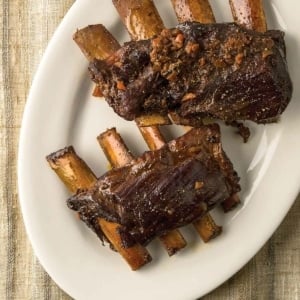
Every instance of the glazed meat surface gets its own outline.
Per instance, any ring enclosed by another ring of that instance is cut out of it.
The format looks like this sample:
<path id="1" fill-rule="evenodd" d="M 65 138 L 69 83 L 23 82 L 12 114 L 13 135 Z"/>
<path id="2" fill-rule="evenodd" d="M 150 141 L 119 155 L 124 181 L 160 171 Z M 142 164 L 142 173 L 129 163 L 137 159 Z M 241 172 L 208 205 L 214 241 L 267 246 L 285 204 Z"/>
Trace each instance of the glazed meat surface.
<path id="1" fill-rule="evenodd" d="M 105 61 L 94 60 L 89 67 L 92 78 L 100 87 L 107 101 L 120 116 L 128 120 L 132 120 L 139 116 L 158 112 L 165 115 L 173 111 L 186 120 L 185 124 L 204 117 L 211 117 L 230 122 L 240 120 L 251 120 L 258 123 L 263 123 L 275 120 L 284 111 L 290 100 L 292 92 L 292 85 L 287 69 L 284 38 L 283 32 L 274 30 L 261 33 L 245 29 L 234 23 L 214 24 L 202 24 L 194 22 L 189 22 L 178 25 L 175 29 L 166 29 L 159 35 L 149 40 L 129 42 Z"/>
<path id="2" fill-rule="evenodd" d="M 213 124 L 193 129 L 179 138 L 168 143 L 158 150 L 145 152 L 142 156 L 134 160 L 129 164 L 123 167 L 111 170 L 99 178 L 96 184 L 89 190 L 80 192 L 67 200 L 69 208 L 79 212 L 80 218 L 99 235 L 99 227 L 95 220 L 99 217 L 121 224 L 120 231 L 124 247 L 128 247 L 137 242 L 145 245 L 154 238 L 174 229 L 190 223 L 198 219 L 214 206 L 240 190 L 238 174 L 234 171 L 232 164 L 221 147 L 219 125 Z"/>

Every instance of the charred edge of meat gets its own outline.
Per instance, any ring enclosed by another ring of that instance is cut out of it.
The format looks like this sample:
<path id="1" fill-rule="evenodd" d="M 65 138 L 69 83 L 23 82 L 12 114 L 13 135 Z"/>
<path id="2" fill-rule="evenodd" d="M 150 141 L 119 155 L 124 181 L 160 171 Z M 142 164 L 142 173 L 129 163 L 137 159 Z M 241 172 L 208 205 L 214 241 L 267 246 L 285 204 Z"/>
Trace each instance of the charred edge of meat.
<path id="1" fill-rule="evenodd" d="M 146 246 L 154 237 L 159 236 L 171 230 L 188 224 L 198 219 L 217 204 L 222 202 L 230 196 L 240 190 L 239 178 L 232 165 L 221 146 L 219 126 L 214 124 L 193 129 L 181 137 L 168 143 L 158 150 L 145 152 L 142 156 L 135 159 L 126 166 L 109 171 L 99 178 L 95 185 L 87 191 L 75 195 L 68 200 L 69 208 L 78 211 L 81 218 L 89 227 L 93 228 L 95 219 L 99 217 L 120 224 L 120 234 L 124 247 L 129 247 L 136 242 Z"/>
<path id="2" fill-rule="evenodd" d="M 285 53 L 284 32 L 273 30 L 262 33 L 248 30 L 234 23 L 214 24 L 202 24 L 194 22 L 189 22 L 178 25 L 176 29 L 166 29 L 159 35 L 150 40 L 136 41 L 127 43 L 115 53 L 105 61 L 94 60 L 89 67 L 92 78 L 100 86 L 107 101 L 119 115 L 128 120 L 132 120 L 138 116 L 157 112 L 164 115 L 170 112 L 176 112 L 184 121 L 209 117 L 230 122 L 238 120 L 251 120 L 258 123 L 265 123 L 279 116 L 285 109 L 290 100 L 292 93 L 292 85 L 288 72 Z"/>
<path id="3" fill-rule="evenodd" d="M 93 202 L 88 199 L 83 200 L 79 203 L 78 201 L 72 201 L 72 198 L 76 198 L 79 197 L 87 192 L 88 191 L 82 189 L 77 191 L 75 195 L 70 198 L 67 202 L 67 206 L 71 209 L 78 212 L 81 221 L 82 221 L 91 229 L 92 229 L 101 241 L 103 246 L 105 242 L 109 244 L 111 249 L 115 251 L 116 251 L 113 246 L 107 238 L 103 232 L 100 225 L 98 220 L 99 218 L 98 207 L 97 203 Z"/>
<path id="4" fill-rule="evenodd" d="M 243 123 L 235 121 L 231 121 L 233 122 L 226 122 L 226 125 L 231 126 L 235 128 L 237 128 L 237 133 L 243 138 L 243 142 L 246 143 L 247 143 L 251 134 L 249 127 L 245 126 Z"/>

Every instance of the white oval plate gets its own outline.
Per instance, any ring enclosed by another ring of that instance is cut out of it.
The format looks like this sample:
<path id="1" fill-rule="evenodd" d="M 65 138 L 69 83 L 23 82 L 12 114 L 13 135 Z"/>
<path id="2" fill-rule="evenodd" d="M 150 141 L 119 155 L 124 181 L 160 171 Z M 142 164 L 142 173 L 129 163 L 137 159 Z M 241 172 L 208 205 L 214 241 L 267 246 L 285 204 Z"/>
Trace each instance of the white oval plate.
<path id="1" fill-rule="evenodd" d="M 72 34 L 78 28 L 91 24 L 102 23 L 122 41 L 128 39 L 110 0 L 77 0 L 64 19 L 48 47 L 34 81 L 24 115 L 21 133 L 18 166 L 20 199 L 26 228 L 36 254 L 43 266 L 60 287 L 76 299 L 120 299 L 124 297 L 131 299 L 191 299 L 199 297 L 215 288 L 235 273 L 261 248 L 278 226 L 291 206 L 299 190 L 300 174 L 300 152 L 299 61 L 300 45 L 299 28 L 299 3 L 293 0 L 285 1 L 276 0 L 268 1 L 266 9 L 269 28 L 283 28 L 286 32 L 289 68 L 294 84 L 293 100 L 279 123 L 265 126 L 250 124 L 252 135 L 248 144 L 243 144 L 230 128 L 222 128 L 224 146 L 241 177 L 243 206 L 226 215 L 217 209 L 213 212 L 216 219 L 224 228 L 224 233 L 214 241 L 204 245 L 189 226 L 182 230 L 188 241 L 187 248 L 170 259 L 157 242 L 150 243 L 149 249 L 153 257 L 153 262 L 139 271 L 133 273 L 119 255 L 102 246 L 97 238 L 65 205 L 68 194 L 63 185 L 49 168 L 45 160 L 46 155 L 71 143 L 97 174 L 105 173 L 107 162 L 96 141 L 96 136 L 107 128 L 115 126 L 136 154 L 142 153 L 146 147 L 135 125 L 116 116 L 104 101 L 95 100 L 91 96 L 93 85 L 89 79 L 86 60 L 72 40 Z M 214 0 L 212 4 L 219 22 L 231 20 L 228 2 Z M 155 1 L 168 27 L 177 23 L 168 1 Z"/>

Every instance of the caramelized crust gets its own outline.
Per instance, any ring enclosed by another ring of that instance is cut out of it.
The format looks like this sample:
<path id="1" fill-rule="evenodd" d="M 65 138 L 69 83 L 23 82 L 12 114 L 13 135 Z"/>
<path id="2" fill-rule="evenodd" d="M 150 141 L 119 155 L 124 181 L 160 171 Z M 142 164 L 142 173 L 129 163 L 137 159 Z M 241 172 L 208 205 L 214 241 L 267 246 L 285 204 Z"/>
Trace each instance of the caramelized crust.
<path id="1" fill-rule="evenodd" d="M 233 23 L 225 24 L 214 24 L 184 23 L 171 30 L 164 29 L 161 34 L 153 39 L 127 43 L 106 61 L 93 61 L 90 65 L 90 70 L 94 81 L 99 84 L 107 101 L 119 115 L 128 120 L 132 120 L 141 115 L 157 113 L 164 115 L 174 112 L 193 126 L 195 118 L 211 117 L 229 122 L 240 120 L 251 120 L 258 123 L 265 123 L 279 116 L 285 109 L 290 100 L 292 92 L 292 86 L 288 72 L 285 57 L 285 47 L 282 31 L 269 31 L 265 33 L 259 33 L 245 29 Z M 125 88 L 117 88 L 120 80 Z"/>
<path id="2" fill-rule="evenodd" d="M 156 236 L 160 236 L 171 230 L 198 220 L 218 203 L 222 202 L 234 193 L 240 190 L 239 179 L 230 162 L 222 149 L 220 142 L 220 134 L 218 125 L 213 124 L 193 129 L 183 136 L 166 144 L 159 150 L 147 152 L 121 168 L 111 170 L 99 178 L 96 184 L 90 190 L 79 193 L 68 200 L 68 206 L 72 209 L 78 211 L 82 219 L 89 223 L 90 217 L 100 216 L 108 221 L 122 224 L 121 234 L 124 247 L 128 247 L 137 242 L 145 245 Z"/>

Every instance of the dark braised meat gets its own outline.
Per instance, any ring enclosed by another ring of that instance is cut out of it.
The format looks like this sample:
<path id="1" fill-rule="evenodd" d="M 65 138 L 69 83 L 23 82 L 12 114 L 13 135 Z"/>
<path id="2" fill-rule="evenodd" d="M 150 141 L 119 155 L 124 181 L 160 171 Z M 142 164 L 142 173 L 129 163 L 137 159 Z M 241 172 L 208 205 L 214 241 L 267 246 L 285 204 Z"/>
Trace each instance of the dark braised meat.
<path id="1" fill-rule="evenodd" d="M 158 150 L 145 152 L 142 156 L 134 160 L 129 164 L 123 167 L 111 170 L 101 176 L 91 189 L 79 193 L 68 199 L 68 207 L 79 212 L 80 218 L 97 233 L 100 228 L 93 228 L 96 218 L 100 217 L 112 222 L 121 223 L 121 234 L 124 247 L 128 247 L 136 242 L 146 244 L 152 239 L 174 229 L 190 223 L 198 219 L 215 206 L 240 190 L 238 174 L 234 171 L 232 164 L 221 147 L 219 125 L 213 124 L 193 129 L 186 134 L 168 143 Z"/>
<path id="2" fill-rule="evenodd" d="M 219 119 L 229 122 L 240 120 L 251 120 L 258 123 L 273 121 L 284 111 L 290 100 L 292 92 L 292 85 L 287 69 L 284 38 L 284 32 L 273 30 L 262 33 L 249 30 L 232 23 L 218 24 L 202 24 L 194 22 L 179 24 L 175 29 L 164 29 L 160 35 L 149 40 L 135 41 L 127 43 L 113 55 L 104 61 L 94 60 L 89 67 L 92 78 L 101 88 L 103 94 L 116 113 L 129 121 L 139 116 L 156 112 L 166 115 L 171 112 L 175 112 L 188 123 L 204 117 L 210 117 Z"/>

